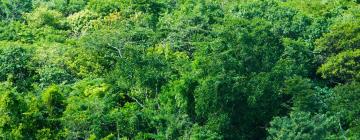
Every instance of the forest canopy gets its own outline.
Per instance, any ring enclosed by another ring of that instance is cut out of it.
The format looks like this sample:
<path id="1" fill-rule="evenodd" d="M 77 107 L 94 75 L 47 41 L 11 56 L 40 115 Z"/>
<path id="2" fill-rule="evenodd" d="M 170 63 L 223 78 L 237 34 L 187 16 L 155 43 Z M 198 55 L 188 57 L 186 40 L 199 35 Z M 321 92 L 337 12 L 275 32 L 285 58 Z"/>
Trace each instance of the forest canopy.
<path id="1" fill-rule="evenodd" d="M 121 140 L 131 139 L 140 140 L 170 140 L 174 139 L 195 140 L 249 140 L 308 140 L 333 139 L 356 140 L 360 138 L 360 0 L 354 0 L 0 0 L 0 139 L 15 139 Z"/>

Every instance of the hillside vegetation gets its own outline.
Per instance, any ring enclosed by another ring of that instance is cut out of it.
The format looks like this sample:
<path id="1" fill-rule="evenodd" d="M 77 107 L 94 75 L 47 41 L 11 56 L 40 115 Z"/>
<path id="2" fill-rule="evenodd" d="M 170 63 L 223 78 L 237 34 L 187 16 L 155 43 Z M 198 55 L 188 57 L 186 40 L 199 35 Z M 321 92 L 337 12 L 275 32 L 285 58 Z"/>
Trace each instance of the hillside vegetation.
<path id="1" fill-rule="evenodd" d="M 319 140 L 323 139 L 352 140 L 360 139 L 360 0 L 0 0 L 0 139 L 9 140 L 29 139 L 108 140 L 130 139 L 139 140 L 266 140 Z"/>

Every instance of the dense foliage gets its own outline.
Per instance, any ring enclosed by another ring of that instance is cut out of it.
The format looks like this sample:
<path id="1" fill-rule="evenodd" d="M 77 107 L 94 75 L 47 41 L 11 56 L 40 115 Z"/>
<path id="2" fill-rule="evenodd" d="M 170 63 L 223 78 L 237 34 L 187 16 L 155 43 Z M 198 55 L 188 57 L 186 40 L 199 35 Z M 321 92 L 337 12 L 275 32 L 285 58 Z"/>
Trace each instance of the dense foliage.
<path id="1" fill-rule="evenodd" d="M 235 139 L 304 140 L 337 139 L 353 140 L 360 139 L 360 14 L 359 0 L 240 0 L 236 1 L 220 0 L 0 0 L 0 139 L 102 139 L 106 140 L 125 139 Z"/>

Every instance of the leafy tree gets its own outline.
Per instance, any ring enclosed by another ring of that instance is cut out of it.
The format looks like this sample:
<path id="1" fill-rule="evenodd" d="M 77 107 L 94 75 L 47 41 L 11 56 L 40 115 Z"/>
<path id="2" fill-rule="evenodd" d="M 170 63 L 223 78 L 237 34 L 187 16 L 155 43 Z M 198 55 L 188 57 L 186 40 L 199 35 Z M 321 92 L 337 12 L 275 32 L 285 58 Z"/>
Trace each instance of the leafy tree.
<path id="1" fill-rule="evenodd" d="M 32 61 L 33 61 L 32 65 L 37 68 L 35 71 L 37 75 L 32 78 L 36 78 L 36 79 L 41 87 L 45 87 L 52 84 L 59 84 L 70 83 L 75 82 L 76 78 L 75 74 L 71 71 L 68 65 L 66 65 L 67 61 L 71 58 L 65 57 L 63 57 L 64 53 L 65 53 L 69 50 L 69 46 L 63 44 L 55 43 L 45 43 L 41 44 L 36 44 L 36 49 L 33 56 L 32 57 Z"/>
<path id="2" fill-rule="evenodd" d="M 0 19 L 3 20 L 15 20 L 21 18 L 22 14 L 23 14 L 32 10 L 32 0 L 1 0 L 0 3 Z"/>
<path id="3" fill-rule="evenodd" d="M 205 1 L 197 2 L 189 0 L 191 1 L 178 2 L 180 3 L 173 9 L 178 8 L 173 12 L 167 13 L 159 19 L 159 29 L 161 37 L 164 37 L 166 42 L 168 42 L 172 49 L 180 51 L 187 52 L 190 57 L 195 49 L 195 45 L 210 41 L 211 41 L 210 33 L 211 29 L 211 24 L 214 24 L 220 21 L 224 14 L 218 3 L 214 3 Z"/>
<path id="4" fill-rule="evenodd" d="M 358 81 L 360 80 L 360 76 L 359 71 L 360 73 L 360 67 L 357 63 L 360 59 L 360 49 L 356 49 L 356 50 L 343 51 L 335 56 L 328 58 L 327 62 L 321 66 L 318 70 L 319 73 L 321 73 L 323 78 L 333 79 L 331 80 L 333 81 L 338 81 L 345 82 L 354 81 Z"/>
<path id="5" fill-rule="evenodd" d="M 111 99 L 105 96 L 105 95 L 109 89 L 109 85 L 103 83 L 102 79 L 96 79 L 92 80 L 86 80 L 80 81 L 72 87 L 73 90 L 67 94 L 72 96 L 69 96 L 64 103 L 67 105 L 66 106 L 60 120 L 61 120 L 61 125 L 63 128 L 58 135 L 59 138 L 74 139 L 81 139 L 90 138 L 94 135 L 100 137 L 104 137 L 108 135 L 116 129 L 111 127 L 115 125 L 111 125 L 112 121 L 109 121 L 107 116 L 111 103 L 107 102 Z"/>
<path id="6" fill-rule="evenodd" d="M 0 70 L 1 68 L 0 75 L 0 81 L 4 81 L 9 80 L 14 83 L 14 86 L 18 88 L 18 90 L 24 91 L 25 90 L 30 86 L 29 82 L 31 82 L 31 78 L 33 74 L 32 70 L 29 66 L 30 60 L 30 55 L 31 55 L 30 51 L 25 48 L 23 44 L 17 43 L 1 42 L 2 45 L 4 45 L 0 50 Z"/>
<path id="7" fill-rule="evenodd" d="M 341 118 L 341 124 L 343 125 L 343 129 L 347 130 L 346 134 L 349 138 L 354 139 L 355 139 L 360 136 L 359 131 L 358 131 L 360 127 L 359 128 L 358 116 L 356 115 L 359 111 L 357 101 L 360 92 L 359 91 L 359 84 L 357 83 L 350 83 L 343 85 L 339 85 L 334 88 L 334 100 L 333 98 L 331 107 L 333 112 L 338 114 Z"/>
<path id="8" fill-rule="evenodd" d="M 6 82 L 2 82 L 0 85 L 0 90 L 1 96 L 0 101 L 1 99 L 0 110 L 1 114 L 0 115 L 1 124 L 0 125 L 0 130 L 1 138 L 11 138 L 20 139 L 25 137 L 22 132 L 24 128 L 24 127 L 21 122 L 24 121 L 21 114 L 24 110 L 22 106 L 21 99 L 19 99 L 18 93 L 17 93 L 15 88 L 12 87 L 11 83 Z"/>
<path id="9" fill-rule="evenodd" d="M 271 126 L 268 130 L 269 134 L 267 139 L 272 140 L 290 139 L 299 140 L 303 140 L 307 139 L 311 140 L 322 139 L 341 139 L 339 131 L 339 123 L 337 118 L 333 116 L 329 116 L 324 114 L 311 115 L 311 113 L 305 112 L 292 112 L 289 117 L 277 117 L 270 122 Z"/>
<path id="10" fill-rule="evenodd" d="M 67 23 L 69 24 L 70 28 L 74 36 L 80 36 L 83 34 L 84 34 L 90 30 L 91 30 L 92 26 L 92 22 L 93 24 L 96 20 L 98 16 L 98 14 L 90 11 L 88 10 L 84 10 L 79 12 L 78 12 L 71 15 L 67 17 Z"/>
<path id="11" fill-rule="evenodd" d="M 33 4 L 35 8 L 36 7 L 43 6 L 47 6 L 58 11 L 59 11 L 65 15 L 69 15 L 82 10 L 83 9 L 84 9 L 87 4 L 87 2 L 90 0 L 34 0 Z"/>
<path id="12" fill-rule="evenodd" d="M 61 21 L 63 17 L 63 16 L 61 13 L 54 10 L 51 10 L 44 6 L 42 6 L 35 9 L 30 13 L 29 13 L 26 15 L 28 23 L 29 24 L 32 26 L 39 27 L 47 25 L 55 28 L 61 28 L 62 24 Z"/>
<path id="13" fill-rule="evenodd" d="M 318 54 L 318 62 L 322 64 L 318 69 L 318 73 L 322 75 L 322 77 L 330 80 L 330 82 L 346 82 L 356 80 L 358 80 L 358 72 L 359 72 L 357 63 L 358 59 L 359 40 L 359 36 L 357 32 L 359 32 L 359 27 L 356 21 L 351 20 L 348 22 L 343 22 L 343 21 L 335 23 L 336 24 L 331 27 L 331 31 L 318 40 L 317 41 L 317 46 L 315 50 Z"/>

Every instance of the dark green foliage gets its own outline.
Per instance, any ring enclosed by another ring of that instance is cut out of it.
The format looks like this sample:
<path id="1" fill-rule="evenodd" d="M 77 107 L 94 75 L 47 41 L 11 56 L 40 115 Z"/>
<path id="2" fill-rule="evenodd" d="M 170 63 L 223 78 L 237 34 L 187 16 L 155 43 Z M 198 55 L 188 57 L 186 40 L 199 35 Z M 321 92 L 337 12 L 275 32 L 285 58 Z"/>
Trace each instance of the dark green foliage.
<path id="1" fill-rule="evenodd" d="M 30 87 L 29 83 L 31 83 L 31 79 L 33 75 L 33 72 L 29 65 L 30 63 L 30 59 L 31 55 L 30 51 L 25 48 L 23 44 L 17 43 L 1 43 L 2 46 L 0 50 L 0 81 L 11 81 L 18 90 L 24 91 L 25 90 Z"/>
<path id="2" fill-rule="evenodd" d="M 0 0 L 0 139 L 71 139 L 85 140 L 154 139 L 165 140 L 169 139 L 212 140 L 224 139 L 235 140 L 260 139 L 279 140 L 296 139 L 300 140 L 337 139 L 360 139 L 359 104 L 360 88 L 359 3 L 355 0 L 239 0 L 232 1 L 216 0 Z"/>
<path id="3" fill-rule="evenodd" d="M 270 140 L 281 140 L 285 139 L 302 140 L 307 140 L 330 139 L 338 139 L 342 138 L 340 135 L 339 130 L 340 128 L 338 120 L 334 116 L 330 116 L 322 114 L 312 115 L 307 112 L 294 112 L 290 114 L 290 117 L 284 117 L 282 118 L 276 117 L 270 122 L 271 126 L 268 130 L 270 136 L 267 138 Z"/>
<path id="4" fill-rule="evenodd" d="M 359 83 L 351 83 L 344 85 L 340 85 L 336 87 L 335 86 L 334 92 L 335 96 L 332 102 L 331 106 L 333 111 L 337 113 L 340 116 L 344 129 L 348 131 L 347 134 L 350 138 L 358 138 L 360 135 L 359 130 L 360 128 L 359 123 L 359 116 L 357 115 L 359 112 L 359 106 L 357 103 L 359 98 L 358 97 L 360 96 Z"/>
<path id="5" fill-rule="evenodd" d="M 31 10 L 32 10 L 32 0 L 1 0 L 0 3 L 0 20 L 5 20 L 3 21 L 10 20 L 16 20 L 20 18 L 21 18 L 22 14 Z"/>

